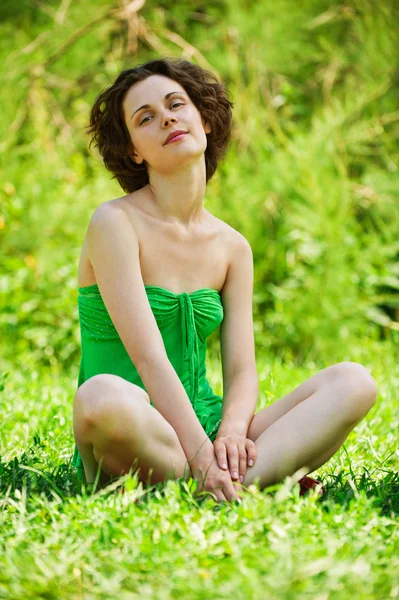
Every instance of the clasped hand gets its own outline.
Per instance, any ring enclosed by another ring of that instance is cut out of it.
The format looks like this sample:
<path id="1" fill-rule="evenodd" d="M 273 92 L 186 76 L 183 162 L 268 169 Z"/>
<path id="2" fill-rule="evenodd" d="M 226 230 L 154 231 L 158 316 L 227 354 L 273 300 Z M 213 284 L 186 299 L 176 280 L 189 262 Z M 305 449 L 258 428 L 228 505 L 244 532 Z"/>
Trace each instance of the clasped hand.
<path id="1" fill-rule="evenodd" d="M 257 455 L 255 443 L 246 437 L 246 434 L 232 432 L 223 434 L 216 438 L 213 443 L 214 447 L 215 456 L 218 464 L 221 469 L 225 470 L 229 469 L 232 480 L 238 480 L 242 483 L 246 473 L 247 465 L 252 467 L 255 462 Z"/>

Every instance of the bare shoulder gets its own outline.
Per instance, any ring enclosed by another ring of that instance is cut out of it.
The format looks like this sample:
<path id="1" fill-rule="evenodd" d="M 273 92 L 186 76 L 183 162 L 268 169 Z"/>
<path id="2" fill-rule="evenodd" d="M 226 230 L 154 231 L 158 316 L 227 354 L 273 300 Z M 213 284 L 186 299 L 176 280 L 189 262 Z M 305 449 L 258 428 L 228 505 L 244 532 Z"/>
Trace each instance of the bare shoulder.
<path id="1" fill-rule="evenodd" d="M 105 202 L 96 208 L 90 219 L 86 234 L 87 254 L 90 261 L 97 252 L 97 248 L 103 248 L 104 242 L 108 247 L 108 251 L 118 253 L 122 242 L 129 248 L 130 253 L 139 249 L 138 241 L 138 237 L 130 221 L 126 216 L 123 210 L 116 206 Z"/>
<path id="2" fill-rule="evenodd" d="M 123 203 L 121 203 L 119 198 L 106 201 L 100 204 L 94 211 L 90 219 L 89 225 L 99 223 L 106 221 L 112 229 L 113 224 L 117 225 L 120 221 L 129 222 L 134 229 L 134 220 L 131 219 L 126 210 Z"/>
<path id="3" fill-rule="evenodd" d="M 233 229 L 232 239 L 232 243 L 234 244 L 235 251 L 243 251 L 252 252 L 252 249 L 250 244 L 243 234 L 242 233 L 238 231 Z"/>
<path id="4" fill-rule="evenodd" d="M 104 235 L 108 237 L 110 243 L 117 234 L 122 231 L 131 232 L 134 238 L 135 230 L 131 221 L 127 218 L 126 214 L 122 207 L 111 200 L 102 203 L 95 209 L 90 218 L 88 226 L 86 231 L 83 248 L 87 261 L 91 264 L 90 248 L 98 239 Z"/>
<path id="5" fill-rule="evenodd" d="M 250 244 L 243 234 L 224 221 L 217 219 L 219 221 L 224 238 L 229 250 L 229 257 L 231 262 L 234 258 L 242 252 L 252 254 L 252 249 Z"/>
<path id="6" fill-rule="evenodd" d="M 138 190 L 136 191 L 121 197 L 104 202 L 100 207 L 106 205 L 108 209 L 124 215 L 129 221 L 138 236 L 140 234 L 143 223 L 144 214 L 142 208 L 143 201 L 142 190 Z"/>
<path id="7" fill-rule="evenodd" d="M 102 202 L 94 211 L 91 218 L 97 218 L 101 219 L 111 214 L 123 214 L 124 212 L 123 205 L 118 197 L 118 199 L 113 199 L 106 201 Z"/>
<path id="8" fill-rule="evenodd" d="M 241 234 L 230 225 L 226 222 L 220 219 L 208 211 L 207 210 L 208 215 L 213 226 L 215 231 L 220 235 L 224 242 L 230 246 L 235 244 L 237 239 Z"/>

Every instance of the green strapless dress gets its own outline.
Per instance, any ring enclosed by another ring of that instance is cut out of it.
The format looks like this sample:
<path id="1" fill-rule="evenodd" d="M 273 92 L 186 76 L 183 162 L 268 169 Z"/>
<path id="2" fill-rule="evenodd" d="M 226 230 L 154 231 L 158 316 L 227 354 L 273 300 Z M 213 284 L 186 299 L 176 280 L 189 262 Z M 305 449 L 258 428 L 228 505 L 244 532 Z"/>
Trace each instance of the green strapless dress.
<path id="1" fill-rule="evenodd" d="M 176 294 L 164 288 L 147 284 L 145 288 L 150 305 L 163 339 L 168 358 L 179 377 L 201 424 L 210 439 L 214 441 L 222 419 L 222 397 L 213 393 L 206 376 L 206 341 L 208 336 L 219 327 L 223 319 L 224 311 L 219 292 L 212 288 L 205 288 L 189 293 Z M 82 350 L 78 382 L 78 388 L 88 379 L 96 374 L 109 373 L 117 375 L 145 389 L 144 385 L 113 324 L 102 298 L 97 283 L 89 286 L 78 288 L 78 309 Z M 75 443 L 72 465 L 77 468 L 80 479 L 83 480 L 83 463 Z"/>

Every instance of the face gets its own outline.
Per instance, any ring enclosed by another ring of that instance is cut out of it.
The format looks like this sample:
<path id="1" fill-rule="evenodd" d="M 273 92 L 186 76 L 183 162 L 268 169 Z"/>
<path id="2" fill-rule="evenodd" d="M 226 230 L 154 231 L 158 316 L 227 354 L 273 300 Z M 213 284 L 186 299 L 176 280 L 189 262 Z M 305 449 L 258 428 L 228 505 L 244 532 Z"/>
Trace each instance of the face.
<path id="1" fill-rule="evenodd" d="M 123 110 L 125 121 L 131 137 L 133 149 L 130 155 L 136 164 L 146 163 L 148 171 L 154 170 L 163 174 L 169 174 L 197 159 L 203 155 L 207 146 L 206 134 L 211 132 L 209 125 L 205 123 L 200 113 L 187 94 L 182 86 L 173 80 L 161 75 L 152 75 L 145 80 L 135 84 L 129 89 L 123 102 Z M 178 140 L 166 144 L 166 139 L 171 131 L 182 130 L 188 132 Z M 149 105 L 148 107 L 140 109 L 141 105 Z"/>

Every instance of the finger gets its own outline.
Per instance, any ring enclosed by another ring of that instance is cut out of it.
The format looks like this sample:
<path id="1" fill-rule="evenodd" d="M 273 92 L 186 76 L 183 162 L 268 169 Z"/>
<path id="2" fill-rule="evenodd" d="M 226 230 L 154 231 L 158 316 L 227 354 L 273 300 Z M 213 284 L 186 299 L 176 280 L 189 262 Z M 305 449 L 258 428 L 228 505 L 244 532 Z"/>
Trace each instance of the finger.
<path id="1" fill-rule="evenodd" d="M 237 482 L 232 481 L 232 483 L 239 497 L 242 498 L 244 490 L 243 491 L 242 485 L 239 481 Z"/>
<path id="2" fill-rule="evenodd" d="M 220 502 L 227 501 L 227 498 L 224 492 L 224 488 L 223 484 L 219 483 L 213 491 L 214 495 L 216 495 L 217 499 L 217 502 Z"/>
<path id="3" fill-rule="evenodd" d="M 227 448 L 228 457 L 231 476 L 232 480 L 239 480 L 239 461 L 238 446 L 237 442 L 232 442 Z"/>
<path id="4" fill-rule="evenodd" d="M 216 493 L 215 491 L 208 491 L 207 499 L 209 500 L 211 497 L 213 501 L 217 503 L 226 502 L 227 500 L 224 495 L 224 494 L 220 492 Z"/>
<path id="5" fill-rule="evenodd" d="M 231 482 L 233 485 L 233 486 L 237 493 L 238 494 L 243 491 L 241 482 L 239 481 L 241 480 L 235 481 L 231 480 Z"/>
<path id="6" fill-rule="evenodd" d="M 241 501 L 241 499 L 236 490 L 235 486 L 241 484 L 231 481 L 231 480 L 226 482 L 226 483 L 223 487 L 223 491 L 226 497 L 229 502 L 234 501 Z"/>
<path id="7" fill-rule="evenodd" d="M 247 440 L 246 444 L 247 452 L 247 458 L 248 466 L 253 466 L 255 463 L 257 457 L 257 453 L 256 446 L 254 442 L 250 440 Z M 252 465 L 251 463 L 252 460 Z"/>
<path id="8" fill-rule="evenodd" d="M 216 493 L 217 492 L 213 492 L 216 497 L 217 497 L 217 501 L 218 503 L 222 502 L 227 501 L 227 499 L 224 493 L 220 490 Z"/>
<path id="9" fill-rule="evenodd" d="M 224 493 L 222 484 L 218 483 L 215 488 L 214 486 L 213 489 L 211 485 L 210 489 L 205 490 L 209 495 L 209 496 L 213 498 L 215 502 L 220 503 L 218 502 L 226 501 L 226 498 Z"/>
<path id="10" fill-rule="evenodd" d="M 245 444 L 243 445 L 242 445 L 240 450 L 239 465 L 239 471 L 240 477 L 239 479 L 241 483 L 243 482 L 245 475 L 247 467 L 247 452 L 245 448 Z"/>
<path id="11" fill-rule="evenodd" d="M 227 458 L 226 447 L 223 441 L 219 440 L 215 440 L 214 445 L 214 451 L 217 462 L 219 466 L 219 468 L 226 470 L 228 469 Z"/>

